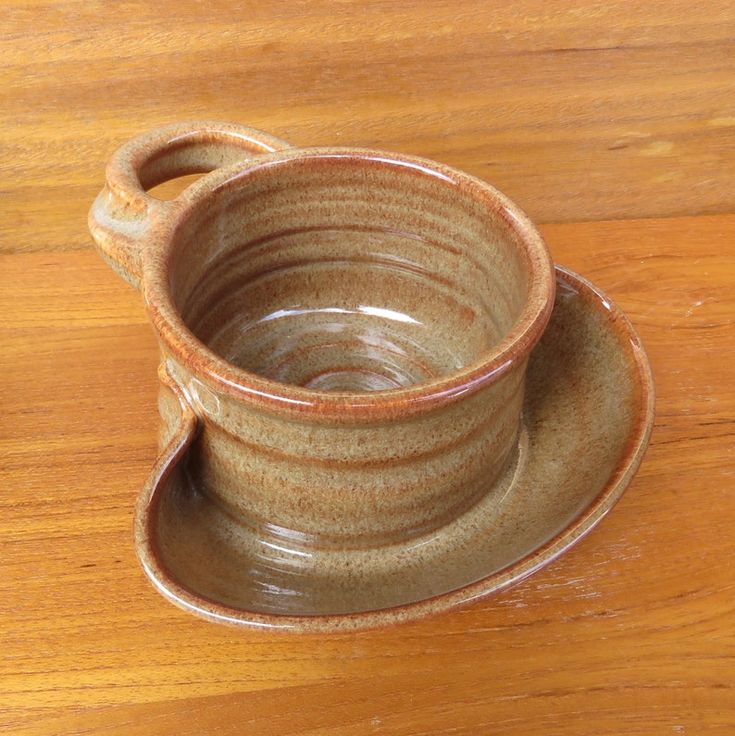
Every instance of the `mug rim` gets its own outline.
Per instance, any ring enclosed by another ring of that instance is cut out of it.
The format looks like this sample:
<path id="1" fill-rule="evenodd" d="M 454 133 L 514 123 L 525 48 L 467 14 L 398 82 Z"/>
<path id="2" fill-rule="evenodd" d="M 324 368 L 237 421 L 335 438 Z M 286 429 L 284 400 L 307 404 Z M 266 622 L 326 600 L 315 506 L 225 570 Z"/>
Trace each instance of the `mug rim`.
<path id="1" fill-rule="evenodd" d="M 149 242 L 143 250 L 142 293 L 156 333 L 166 350 L 182 367 L 214 390 L 279 413 L 306 415 L 318 419 L 362 419 L 368 421 L 400 415 L 406 416 L 446 405 L 471 394 L 496 381 L 525 360 L 542 335 L 551 315 L 555 293 L 554 265 L 543 238 L 529 218 L 516 204 L 490 184 L 454 168 L 425 158 L 368 148 L 340 147 L 311 147 L 285 149 L 222 167 L 202 176 L 173 201 L 161 203 L 153 218 Z M 502 221 L 515 236 L 525 256 L 529 281 L 528 296 L 520 314 L 505 335 L 494 345 L 461 369 L 407 386 L 371 392 L 327 392 L 272 380 L 232 364 L 210 348 L 189 329 L 172 300 L 169 282 L 169 274 L 179 229 L 206 199 L 228 189 L 235 189 L 246 179 L 265 169 L 276 169 L 295 161 L 301 164 L 335 158 L 346 159 L 367 166 L 389 166 L 407 169 L 416 175 L 434 177 L 457 189 L 461 197 L 473 199 Z"/>

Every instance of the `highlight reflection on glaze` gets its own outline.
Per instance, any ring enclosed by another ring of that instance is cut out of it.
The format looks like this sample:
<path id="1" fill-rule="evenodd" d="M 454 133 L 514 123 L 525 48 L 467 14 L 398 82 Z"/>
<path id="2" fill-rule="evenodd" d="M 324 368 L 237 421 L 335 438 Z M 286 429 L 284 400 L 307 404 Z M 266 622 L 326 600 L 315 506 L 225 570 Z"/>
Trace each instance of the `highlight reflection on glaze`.
<path id="1" fill-rule="evenodd" d="M 373 549 L 324 548 L 317 540 L 269 525 L 249 527 L 204 493 L 193 478 L 175 472 L 160 491 L 162 498 L 150 544 L 167 551 L 161 560 L 168 569 L 146 568 L 163 594 L 182 606 L 215 620 L 278 628 L 349 629 L 408 619 L 464 603 L 513 583 L 552 560 L 592 528 L 623 492 L 645 449 L 652 419 L 652 383 L 644 351 L 622 315 L 603 294 L 571 273 L 559 270 L 556 308 L 552 320 L 531 359 L 522 425 L 515 450 L 505 470 L 486 495 L 452 522 L 404 541 Z"/>

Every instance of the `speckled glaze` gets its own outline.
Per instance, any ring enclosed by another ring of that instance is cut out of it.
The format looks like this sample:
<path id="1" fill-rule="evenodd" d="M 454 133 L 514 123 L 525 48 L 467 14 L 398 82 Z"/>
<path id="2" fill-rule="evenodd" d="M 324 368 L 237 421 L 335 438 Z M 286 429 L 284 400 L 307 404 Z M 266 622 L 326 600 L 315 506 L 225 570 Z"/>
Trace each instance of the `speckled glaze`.
<path id="1" fill-rule="evenodd" d="M 140 287 L 161 346 L 161 454 L 137 507 L 136 538 L 142 565 L 158 589 L 177 604 L 217 621 L 306 630 L 370 627 L 426 614 L 509 584 L 549 560 L 593 525 L 625 487 L 643 452 L 652 416 L 651 378 L 641 348 L 625 319 L 589 286 L 569 273 L 555 272 L 545 245 L 528 219 L 502 194 L 472 177 L 423 159 L 364 149 L 294 148 L 257 130 L 215 123 L 190 123 L 153 131 L 123 146 L 108 165 L 107 184 L 90 211 L 90 228 L 102 254 L 125 279 Z M 154 199 L 145 190 L 168 178 L 195 171 L 211 171 L 170 203 Z M 553 321 L 546 333 L 558 280 L 559 287 Z"/>

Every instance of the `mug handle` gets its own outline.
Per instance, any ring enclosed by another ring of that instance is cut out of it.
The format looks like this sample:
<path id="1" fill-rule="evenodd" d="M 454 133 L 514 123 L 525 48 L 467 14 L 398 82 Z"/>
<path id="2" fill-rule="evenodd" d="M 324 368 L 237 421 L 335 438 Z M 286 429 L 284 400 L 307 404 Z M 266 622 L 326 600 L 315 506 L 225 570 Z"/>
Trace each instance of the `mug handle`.
<path id="1" fill-rule="evenodd" d="M 147 193 L 149 189 L 168 180 L 189 174 L 207 172 L 257 155 L 290 148 L 290 144 L 265 132 L 245 126 L 220 122 L 197 121 L 173 124 L 153 129 L 134 138 L 119 148 L 113 155 L 106 168 L 106 184 L 93 203 L 88 216 L 89 229 L 101 255 L 118 274 L 134 287 L 139 287 L 142 274 L 141 251 L 150 228 L 158 214 L 172 206 L 173 202 L 161 200 Z"/>

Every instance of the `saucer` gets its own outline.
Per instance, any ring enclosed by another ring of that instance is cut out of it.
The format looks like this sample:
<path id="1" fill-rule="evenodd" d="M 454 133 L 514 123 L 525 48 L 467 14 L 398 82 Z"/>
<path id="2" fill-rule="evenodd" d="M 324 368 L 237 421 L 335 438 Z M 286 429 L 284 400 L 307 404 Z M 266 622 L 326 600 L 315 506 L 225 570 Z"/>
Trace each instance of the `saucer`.
<path id="1" fill-rule="evenodd" d="M 552 319 L 529 361 L 522 424 L 515 451 L 501 477 L 477 504 L 446 526 L 401 544 L 354 550 L 316 549 L 263 529 L 247 528 L 214 500 L 198 490 L 195 464 L 187 462 L 187 450 L 197 433 L 197 420 L 181 397 L 182 418 L 159 459 L 139 499 L 135 526 L 137 550 L 145 571 L 157 589 L 176 605 L 211 620 L 237 625 L 305 631 L 359 630 L 410 620 L 456 607 L 516 583 L 552 561 L 592 529 L 619 499 L 637 469 L 648 442 L 654 416 L 654 392 L 650 367 L 639 338 L 622 312 L 593 285 L 567 269 L 556 266 L 557 292 Z"/>

